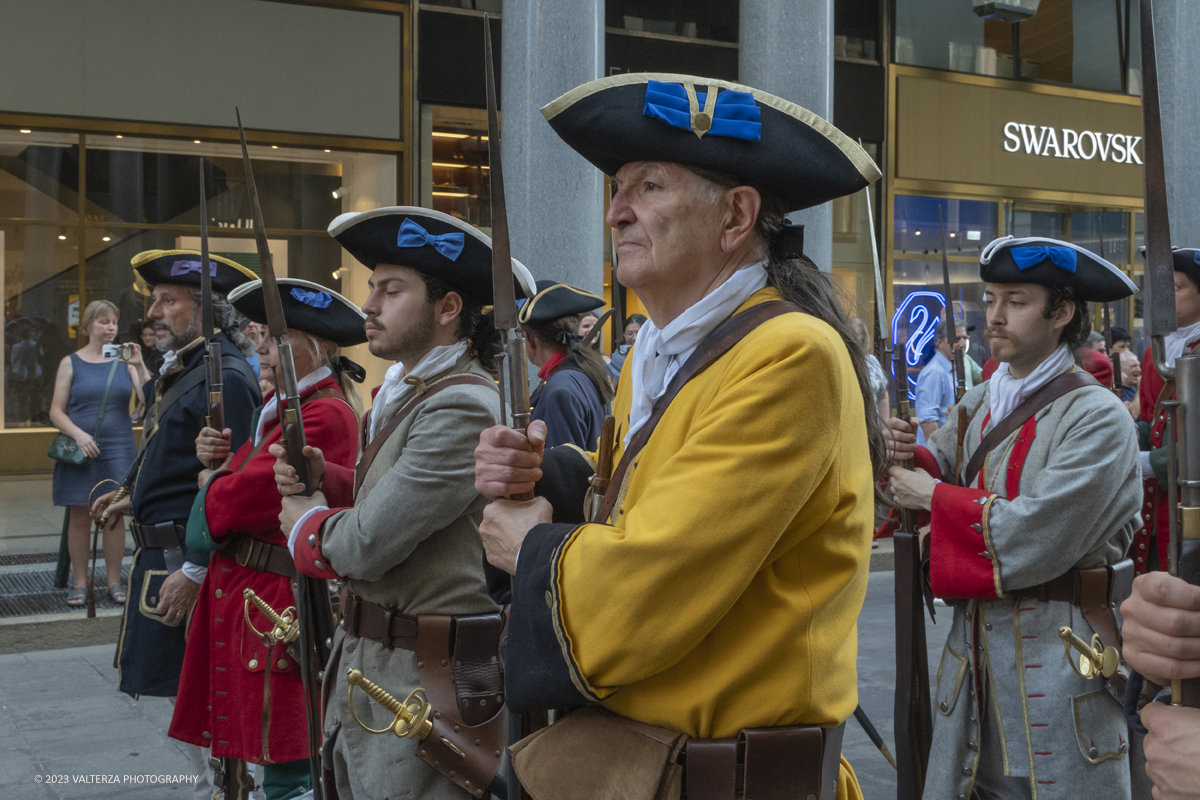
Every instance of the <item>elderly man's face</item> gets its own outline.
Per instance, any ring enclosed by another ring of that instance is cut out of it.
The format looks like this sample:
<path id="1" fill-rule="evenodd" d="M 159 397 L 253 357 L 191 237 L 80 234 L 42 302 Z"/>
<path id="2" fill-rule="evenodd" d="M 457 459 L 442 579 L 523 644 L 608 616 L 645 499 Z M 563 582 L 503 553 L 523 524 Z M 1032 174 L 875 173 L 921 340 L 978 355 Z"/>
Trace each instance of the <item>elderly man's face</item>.
<path id="1" fill-rule="evenodd" d="M 616 189 L 606 219 L 612 229 L 618 264 L 618 276 L 622 284 L 635 290 L 680 280 L 694 274 L 697 265 L 711 261 L 714 253 L 720 253 L 722 207 L 709 203 L 704 180 L 678 164 L 659 162 L 633 162 L 623 166 L 613 178 Z"/>
<path id="2" fill-rule="evenodd" d="M 1120 353 L 1120 363 L 1122 374 L 1122 381 L 1125 386 L 1136 386 L 1140 379 L 1142 372 L 1140 363 L 1136 356 L 1131 352 L 1127 350 Z"/>

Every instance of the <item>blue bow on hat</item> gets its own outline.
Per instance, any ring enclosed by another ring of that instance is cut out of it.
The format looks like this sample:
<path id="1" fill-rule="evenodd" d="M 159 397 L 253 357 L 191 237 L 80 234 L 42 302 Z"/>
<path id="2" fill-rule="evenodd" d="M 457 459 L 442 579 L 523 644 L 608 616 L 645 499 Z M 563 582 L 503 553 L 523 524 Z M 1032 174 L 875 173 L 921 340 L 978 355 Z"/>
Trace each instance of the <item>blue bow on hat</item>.
<path id="1" fill-rule="evenodd" d="M 173 263 L 170 271 L 170 275 L 176 277 L 190 273 L 200 273 L 201 269 L 201 265 L 199 261 L 190 261 L 178 260 Z M 210 272 L 211 276 L 216 277 L 217 273 L 217 262 L 210 262 Z"/>
<path id="2" fill-rule="evenodd" d="M 1010 249 L 1011 255 L 1019 270 L 1031 268 L 1047 260 L 1066 272 L 1075 273 L 1077 268 L 1078 252 L 1072 248 L 1056 246 L 1024 246 Z"/>
<path id="3" fill-rule="evenodd" d="M 456 260 L 463 251 L 465 244 L 465 233 L 458 231 L 454 231 L 440 235 L 431 234 L 419 224 L 409 218 L 405 218 L 400 227 L 397 243 L 399 247 L 414 247 L 431 246 L 439 253 L 452 261 Z"/>
<path id="4" fill-rule="evenodd" d="M 313 308 L 322 309 L 328 308 L 332 301 L 332 297 L 328 293 L 317 291 L 309 291 L 296 287 L 291 289 L 290 294 L 294 299 Z"/>
<path id="5" fill-rule="evenodd" d="M 733 90 L 726 90 L 717 94 L 711 113 L 710 127 L 699 132 L 751 141 L 761 140 L 761 111 L 751 94 Z M 687 131 L 693 130 L 692 110 L 687 88 L 681 84 L 649 80 L 647 86 L 643 114 L 663 121 L 677 128 Z M 701 111 L 707 109 L 708 94 L 694 91 L 697 107 Z M 716 87 L 707 87 L 711 91 L 716 91 Z"/>

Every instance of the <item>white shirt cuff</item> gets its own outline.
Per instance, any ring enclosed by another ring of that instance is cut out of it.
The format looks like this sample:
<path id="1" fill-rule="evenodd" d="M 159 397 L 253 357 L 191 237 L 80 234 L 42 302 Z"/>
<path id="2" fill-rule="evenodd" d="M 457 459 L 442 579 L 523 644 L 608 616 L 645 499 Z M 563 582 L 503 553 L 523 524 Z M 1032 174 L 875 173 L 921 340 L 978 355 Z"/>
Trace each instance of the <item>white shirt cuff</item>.
<path id="1" fill-rule="evenodd" d="M 197 584 L 202 584 L 206 576 L 208 570 L 207 566 L 198 565 L 186 560 L 180 569 L 188 579 Z"/>
<path id="2" fill-rule="evenodd" d="M 1139 456 L 1142 475 L 1142 479 L 1146 480 L 1154 477 L 1154 473 L 1150 463 L 1150 451 L 1140 451 Z"/>
<path id="3" fill-rule="evenodd" d="M 317 513 L 329 510 L 328 506 L 316 506 L 308 511 L 298 520 L 289 533 L 288 540 L 288 549 L 294 558 L 294 551 L 295 543 L 300 531 L 311 516 Z"/>

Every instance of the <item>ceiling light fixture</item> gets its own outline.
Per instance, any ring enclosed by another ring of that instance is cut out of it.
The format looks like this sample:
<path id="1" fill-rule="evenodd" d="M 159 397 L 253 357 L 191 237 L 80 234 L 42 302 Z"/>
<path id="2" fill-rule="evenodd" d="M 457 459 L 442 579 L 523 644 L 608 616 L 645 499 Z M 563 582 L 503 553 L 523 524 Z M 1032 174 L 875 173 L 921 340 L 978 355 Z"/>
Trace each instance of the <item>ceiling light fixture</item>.
<path id="1" fill-rule="evenodd" d="M 324 151 L 325 153 L 329 153 L 332 151 L 329 149 L 325 149 Z"/>
<path id="2" fill-rule="evenodd" d="M 30 134 L 32 131 L 29 129 L 20 129 L 20 133 L 25 134 Z"/>
<path id="3" fill-rule="evenodd" d="M 461 139 L 469 138 L 469 134 L 458 133 L 443 131 L 433 131 L 432 136 L 436 138 Z"/>
<path id="4" fill-rule="evenodd" d="M 118 139 L 123 139 L 123 135 L 118 134 L 114 137 Z"/>
<path id="5" fill-rule="evenodd" d="M 59 235 L 58 238 L 60 240 L 65 240 L 67 239 L 66 235 Z"/>
<path id="6" fill-rule="evenodd" d="M 278 146 L 276 145 L 272 145 L 271 148 L 274 149 L 278 149 Z"/>
<path id="7" fill-rule="evenodd" d="M 112 237 L 110 236 L 105 236 L 101 238 L 103 242 L 110 242 Z"/>
<path id="8" fill-rule="evenodd" d="M 469 193 L 463 192 L 434 191 L 433 191 L 432 194 L 433 196 L 461 198 L 470 196 Z"/>
<path id="9" fill-rule="evenodd" d="M 334 199 L 341 199 L 345 198 L 348 194 L 351 189 L 347 186 L 340 186 L 331 192 Z"/>

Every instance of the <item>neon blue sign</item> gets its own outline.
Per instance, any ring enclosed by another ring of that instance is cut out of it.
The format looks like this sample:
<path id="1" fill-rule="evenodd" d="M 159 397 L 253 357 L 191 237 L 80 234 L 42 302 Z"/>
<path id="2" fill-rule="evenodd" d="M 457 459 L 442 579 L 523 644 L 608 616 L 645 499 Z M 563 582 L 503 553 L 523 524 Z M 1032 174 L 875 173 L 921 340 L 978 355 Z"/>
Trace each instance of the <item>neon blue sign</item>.
<path id="1" fill-rule="evenodd" d="M 920 290 L 909 293 L 893 315 L 891 323 L 891 333 L 893 348 L 899 340 L 898 334 L 903 320 L 907 333 L 903 355 L 909 371 L 908 386 L 910 400 L 915 400 L 916 379 L 911 372 L 919 367 L 921 354 L 931 339 L 937 335 L 937 328 L 942 313 L 946 308 L 946 299 L 941 293 L 925 290 Z M 895 367 L 891 365 L 892 375 L 895 380 Z"/>

